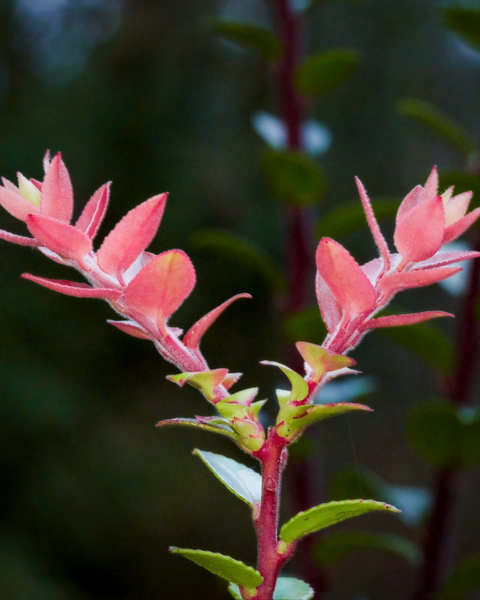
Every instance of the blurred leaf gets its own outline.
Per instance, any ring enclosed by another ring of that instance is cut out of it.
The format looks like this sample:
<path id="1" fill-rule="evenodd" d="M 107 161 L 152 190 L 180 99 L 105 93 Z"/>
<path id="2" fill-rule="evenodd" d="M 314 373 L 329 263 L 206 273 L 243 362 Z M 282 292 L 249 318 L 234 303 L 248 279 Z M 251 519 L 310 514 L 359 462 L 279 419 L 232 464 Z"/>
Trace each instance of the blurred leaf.
<path id="1" fill-rule="evenodd" d="M 480 587 L 480 553 L 468 558 L 458 567 L 452 573 L 444 587 L 436 596 L 436 600 L 461 600 L 467 597 L 470 592 Z"/>
<path id="2" fill-rule="evenodd" d="M 349 518 L 357 516 L 373 511 L 383 511 L 400 512 L 398 509 L 385 503 L 372 500 L 355 499 L 335 502 L 331 502 L 314 507 L 306 511 L 299 513 L 282 526 L 280 533 L 280 539 L 288 543 Z"/>
<path id="3" fill-rule="evenodd" d="M 189 549 L 183 549 L 172 546 L 169 551 L 174 554 L 179 554 L 211 572 L 229 581 L 250 589 L 256 588 L 262 583 L 263 577 L 256 570 L 233 558 L 216 553 L 205 551 Z"/>
<path id="4" fill-rule="evenodd" d="M 259 246 L 247 238 L 228 231 L 203 229 L 196 232 L 191 236 L 191 241 L 194 246 L 200 249 L 204 249 L 220 253 L 238 260 L 253 267 L 262 274 L 274 293 L 281 293 L 285 287 L 285 281 L 282 272 L 270 256 Z"/>
<path id="5" fill-rule="evenodd" d="M 267 60 L 277 60 L 281 54 L 281 45 L 275 34 L 269 29 L 251 23 L 228 19 L 213 19 L 210 23 L 211 29 L 217 34 L 227 39 L 240 45 L 249 47 L 261 53 Z"/>
<path id="6" fill-rule="evenodd" d="M 465 42 L 470 45 L 476 50 L 480 50 L 480 9 L 471 7 L 452 6 L 441 9 L 441 14 L 447 27 Z"/>
<path id="7" fill-rule="evenodd" d="M 311 600 L 314 595 L 314 590 L 306 583 L 298 579 L 287 577 L 279 577 L 277 581 L 273 596 L 273 600 Z M 228 588 L 232 596 L 237 600 L 242 600 L 238 586 L 231 583 Z"/>
<path id="8" fill-rule="evenodd" d="M 343 204 L 339 207 L 334 209 L 322 217 L 317 226 L 316 232 L 317 238 L 328 237 L 335 239 L 356 231 L 368 226 L 360 199 Z M 400 204 L 398 200 L 383 199 L 372 202 L 372 206 L 377 220 L 390 219 L 394 219 Z"/>
<path id="9" fill-rule="evenodd" d="M 295 78 L 295 85 L 299 92 L 303 94 L 321 96 L 331 91 L 349 79 L 357 69 L 360 63 L 360 54 L 357 50 L 351 49 L 335 49 L 317 53 L 308 58 L 298 69 Z"/>
<path id="10" fill-rule="evenodd" d="M 312 343 L 321 344 L 327 335 L 327 329 L 321 317 L 318 307 L 311 307 L 287 314 L 284 318 L 283 325 L 283 331 L 286 338 L 290 342 L 295 343 L 300 340 Z"/>
<path id="11" fill-rule="evenodd" d="M 442 192 L 451 186 L 455 186 L 455 193 L 458 194 L 467 191 L 472 191 L 474 194 L 470 204 L 470 210 L 480 206 L 480 177 L 471 173 L 460 171 L 452 170 L 439 173 L 440 191 Z M 478 226 L 474 223 L 473 227 Z"/>
<path id="12" fill-rule="evenodd" d="M 288 454 L 289 464 L 300 462 L 308 458 L 313 452 L 315 447 L 312 439 L 304 435 L 300 437 L 292 444 L 288 445 Z"/>
<path id="13" fill-rule="evenodd" d="M 313 552 L 313 556 L 320 566 L 325 567 L 334 564 L 345 557 L 359 550 L 370 549 L 376 549 L 393 553 L 403 558 L 410 563 L 415 564 L 419 561 L 421 554 L 416 545 L 406 538 L 399 536 L 361 530 L 354 531 L 343 531 L 321 539 L 316 543 Z"/>
<path id="14" fill-rule="evenodd" d="M 466 467 L 474 465 L 480 461 L 480 411 L 472 409 L 458 409 L 454 405 L 440 402 L 436 402 L 421 405 L 414 410 L 408 422 L 408 437 L 413 448 L 428 462 L 438 467 L 449 466 Z"/>
<path id="15" fill-rule="evenodd" d="M 454 346 L 450 339 L 438 328 L 429 323 L 419 323 L 405 327 L 391 327 L 379 329 L 381 333 L 413 352 L 427 362 L 430 366 L 439 371 L 446 374 L 451 373 L 455 367 L 456 357 Z M 402 311 L 391 311 L 387 310 L 382 312 L 382 316 L 394 314 L 403 314 Z"/>
<path id="16" fill-rule="evenodd" d="M 304 154 L 291 150 L 278 150 L 270 149 L 265 152 L 262 159 L 262 166 L 264 174 L 275 195 L 288 204 L 299 206 L 317 204 L 324 194 L 326 187 L 326 177 L 318 164 Z"/>
<path id="17" fill-rule="evenodd" d="M 434 131 L 454 146 L 461 152 L 468 155 L 475 151 L 476 147 L 473 141 L 466 130 L 434 105 L 428 102 L 414 98 L 406 98 L 398 102 L 400 115 L 408 117 Z"/>
<path id="18" fill-rule="evenodd" d="M 227 457 L 221 455 L 196 449 L 192 452 L 200 457 L 207 466 L 214 474 L 231 492 L 251 506 L 256 503 L 260 503 L 261 499 L 262 481 L 261 476 L 252 469 Z"/>

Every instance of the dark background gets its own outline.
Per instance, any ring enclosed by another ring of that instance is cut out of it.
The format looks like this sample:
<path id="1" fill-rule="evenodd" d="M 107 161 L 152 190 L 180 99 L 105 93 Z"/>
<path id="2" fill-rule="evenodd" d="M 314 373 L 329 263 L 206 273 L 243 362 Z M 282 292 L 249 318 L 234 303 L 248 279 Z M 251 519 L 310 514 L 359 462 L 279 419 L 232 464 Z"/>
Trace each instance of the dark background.
<path id="1" fill-rule="evenodd" d="M 192 234 L 204 227 L 221 227 L 249 237 L 281 264 L 283 248 L 282 208 L 262 179 L 259 164 L 264 144 L 251 127 L 251 115 L 260 109 L 279 114 L 271 67 L 256 54 L 219 40 L 209 32 L 205 19 L 223 14 L 269 23 L 269 5 L 258 0 L 17 0 L 0 0 L 0 174 L 14 181 L 16 171 L 41 180 L 44 150 L 61 151 L 74 183 L 77 212 L 104 181 L 113 180 L 111 205 L 99 239 L 134 205 L 163 190 L 171 194 L 160 231 L 151 248 L 155 252 L 177 247 L 187 250 L 197 268 L 198 286 L 171 324 L 184 327 L 233 294 L 250 291 L 255 299 L 235 303 L 207 335 L 202 346 L 210 365 L 244 372 L 243 387 L 260 385 L 261 397 L 270 396 L 269 414 L 274 414 L 273 385 L 279 382 L 273 369 L 258 366 L 259 359 L 284 360 L 276 306 L 264 277 L 253 267 L 237 259 L 201 250 L 192 243 Z M 192 564 L 167 554 L 169 544 L 221 552 L 254 565 L 255 539 L 248 509 L 227 492 L 190 452 L 194 446 L 244 460 L 237 450 L 222 439 L 184 429 L 154 429 L 162 418 L 208 414 L 208 407 L 195 390 L 178 388 L 164 379 L 176 370 L 163 362 L 149 343 L 126 336 L 104 322 L 113 316 L 107 304 L 61 296 L 18 278 L 22 272 L 73 280 L 73 274 L 34 251 L 0 242 L 0 597 L 9 600 L 128 600 L 228 598 L 224 584 Z M 355 197 L 353 175 L 360 176 L 372 196 L 402 198 L 415 184 L 424 182 L 431 167 L 463 166 L 461 156 L 399 115 L 396 101 L 412 95 L 435 103 L 479 137 L 480 57 L 444 29 L 437 12 L 442 2 L 410 0 L 367 0 L 360 2 L 319 3 L 307 17 L 308 52 L 344 45 L 362 50 L 362 66 L 350 81 L 314 105 L 313 115 L 331 130 L 333 145 L 321 160 L 330 182 L 317 216 Z M 432 471 L 407 445 L 404 429 L 408 408 L 438 392 L 438 378 L 424 362 L 376 332 L 353 354 L 363 372 L 376 378 L 376 391 L 365 400 L 376 411 L 318 425 L 313 432 L 319 489 L 317 503 L 329 499 L 328 484 L 339 470 L 357 462 L 376 471 L 389 483 L 424 487 L 430 483 Z M 330 600 L 398 600 L 409 597 L 415 571 L 395 557 L 367 551 L 336 566 Z M 480 472 L 474 468 L 465 481 L 456 530 L 456 557 L 479 550 L 480 523 L 473 509 L 480 492 Z M 456 310 L 455 300 L 438 286 L 406 294 L 401 303 L 410 308 Z M 341 239 L 362 263 L 374 256 L 375 247 L 366 232 Z M 381 515 L 363 520 L 364 527 L 410 535 L 398 519 Z M 3 213 L 0 227 L 23 234 L 23 225 Z M 286 488 L 284 518 L 291 515 Z M 454 323 L 438 324 L 451 334 Z M 297 568 L 293 562 L 285 571 L 294 575 Z"/>

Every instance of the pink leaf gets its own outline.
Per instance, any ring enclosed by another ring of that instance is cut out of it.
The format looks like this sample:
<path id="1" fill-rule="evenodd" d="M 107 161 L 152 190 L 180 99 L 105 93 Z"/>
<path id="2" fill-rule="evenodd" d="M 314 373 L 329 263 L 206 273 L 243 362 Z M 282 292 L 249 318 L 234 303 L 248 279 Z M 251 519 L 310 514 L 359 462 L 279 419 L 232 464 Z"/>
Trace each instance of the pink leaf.
<path id="1" fill-rule="evenodd" d="M 386 271 L 390 268 L 390 258 L 387 244 L 381 232 L 380 228 L 376 219 L 367 193 L 361 181 L 356 176 L 355 179 L 369 227 L 371 231 L 376 244 L 383 259 Z"/>
<path id="2" fill-rule="evenodd" d="M 424 202 L 438 195 L 438 186 L 439 184 L 437 167 L 434 166 L 426 182 L 421 195 L 418 201 L 420 203 Z"/>
<path id="3" fill-rule="evenodd" d="M 21 275 L 22 278 L 32 281 L 47 288 L 70 296 L 86 298 L 100 298 L 111 301 L 118 300 L 122 294 L 119 290 L 103 288 L 93 288 L 87 284 L 63 280 L 53 280 L 40 277 L 26 273 Z"/>
<path id="4" fill-rule="evenodd" d="M 455 196 L 447 201 L 446 204 L 444 199 L 446 223 L 446 227 L 452 225 L 460 219 L 464 217 L 467 211 L 471 199 L 474 192 L 468 191 Z"/>
<path id="5" fill-rule="evenodd" d="M 153 319 L 163 328 L 166 320 L 183 302 L 189 296 L 195 285 L 195 273 L 192 263 L 186 254 L 179 250 L 170 250 L 155 257 L 134 277 L 125 290 L 125 297 L 128 305 L 134 309 Z"/>
<path id="6" fill-rule="evenodd" d="M 26 222 L 29 214 L 35 214 L 40 212 L 40 208 L 36 206 L 24 198 L 18 193 L 4 187 L 0 186 L 0 203 L 11 215 L 20 220 Z"/>
<path id="7" fill-rule="evenodd" d="M 110 181 L 99 188 L 93 195 L 85 206 L 79 218 L 76 223 L 76 227 L 87 234 L 90 239 L 94 238 L 104 218 L 108 205 L 110 189 Z"/>
<path id="8" fill-rule="evenodd" d="M 397 212 L 396 219 L 396 224 L 402 219 L 404 215 L 410 211 L 413 207 L 417 205 L 420 198 L 422 194 L 423 186 L 418 185 L 411 190 L 403 200 Z"/>
<path id="9" fill-rule="evenodd" d="M 480 207 L 475 209 L 445 229 L 445 231 L 443 243 L 447 243 L 452 241 L 456 239 L 468 229 L 480 216 Z"/>
<path id="10" fill-rule="evenodd" d="M 366 330 L 384 327 L 391 327 L 415 324 L 424 321 L 441 317 L 453 317 L 455 315 L 441 311 L 426 311 L 420 313 L 397 315 L 393 315 L 381 317 L 367 321 L 362 327 L 361 330 Z"/>
<path id="11" fill-rule="evenodd" d="M 320 276 L 324 281 L 335 298 L 344 310 L 347 318 L 370 311 L 374 308 L 376 297 L 375 290 L 359 265 L 346 249 L 335 241 L 324 237 L 317 248 L 316 259 L 317 268 Z"/>
<path id="12" fill-rule="evenodd" d="M 316 293 L 317 299 L 323 320 L 329 333 L 333 333 L 335 331 L 341 320 L 342 314 L 342 309 L 323 279 L 317 271 L 315 283 Z"/>
<path id="13" fill-rule="evenodd" d="M 132 321 L 121 321 L 107 320 L 108 323 L 116 327 L 120 330 L 132 336 L 137 338 L 150 340 L 151 338 L 140 326 Z"/>
<path id="14" fill-rule="evenodd" d="M 458 251 L 454 252 L 444 252 L 438 253 L 433 257 L 425 261 L 415 264 L 413 270 L 418 270 L 428 268 L 445 266 L 446 265 L 459 262 L 470 259 L 480 257 L 480 252 L 472 251 Z"/>
<path id="15" fill-rule="evenodd" d="M 379 282 L 379 286 L 382 291 L 387 293 L 392 294 L 398 291 L 411 288 L 427 286 L 447 278 L 457 273 L 463 269 L 452 267 L 442 267 L 440 268 L 415 270 L 411 271 L 395 272 L 385 275 Z"/>
<path id="16" fill-rule="evenodd" d="M 92 250 L 92 241 L 86 234 L 68 223 L 40 215 L 29 215 L 27 222 L 27 226 L 32 234 L 38 241 L 43 246 L 65 258 L 77 261 L 82 261 L 85 256 Z"/>
<path id="17" fill-rule="evenodd" d="M 70 222 L 73 210 L 73 190 L 69 174 L 59 152 L 52 160 L 49 165 L 43 182 L 40 209 L 42 215 L 54 218 L 61 221 Z"/>
<path id="18" fill-rule="evenodd" d="M 117 276 L 125 271 L 150 244 L 160 224 L 168 194 L 160 194 L 149 199 L 128 212 L 107 236 L 97 253 L 98 266 L 105 272 Z"/>
<path id="19" fill-rule="evenodd" d="M 242 298 L 253 298 L 250 294 L 243 293 L 235 296 L 226 301 L 219 306 L 208 313 L 193 325 L 185 335 L 183 339 L 184 345 L 191 349 L 198 349 L 201 339 L 207 330 L 227 307 L 236 300 Z"/>
<path id="20" fill-rule="evenodd" d="M 33 238 L 26 237 L 17 235 L 0 229 L 0 239 L 21 245 L 35 247 L 39 245 L 38 241 Z"/>
<path id="21" fill-rule="evenodd" d="M 425 260 L 434 255 L 442 245 L 445 227 L 445 214 L 442 198 L 436 196 L 418 204 L 402 217 L 398 222 L 395 229 L 394 238 L 395 245 L 402 257 L 403 264 Z"/>

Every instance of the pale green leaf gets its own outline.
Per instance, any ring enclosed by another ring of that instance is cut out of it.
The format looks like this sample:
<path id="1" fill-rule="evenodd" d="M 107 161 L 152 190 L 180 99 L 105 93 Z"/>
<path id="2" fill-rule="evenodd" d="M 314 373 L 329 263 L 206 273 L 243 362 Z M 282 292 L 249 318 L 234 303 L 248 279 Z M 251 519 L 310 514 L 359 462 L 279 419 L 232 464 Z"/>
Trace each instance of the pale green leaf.
<path id="1" fill-rule="evenodd" d="M 277 581 L 273 596 L 273 600 L 311 600 L 314 595 L 314 590 L 306 583 L 295 578 L 287 577 L 279 577 Z M 242 600 L 238 586 L 232 583 L 231 583 L 228 588 L 232 596 L 237 600 Z"/>
<path id="2" fill-rule="evenodd" d="M 214 433 L 218 433 L 226 436 L 234 440 L 238 440 L 238 437 L 229 426 L 227 419 L 218 419 L 205 423 L 192 418 L 174 418 L 161 421 L 155 425 L 158 427 L 172 425 L 182 425 L 190 427 L 193 427 Z"/>
<path id="3" fill-rule="evenodd" d="M 335 49 L 317 53 L 309 57 L 298 69 L 295 78 L 295 87 L 303 94 L 319 96 L 323 95 L 331 91 L 349 79 L 357 69 L 360 63 L 360 54 L 357 50 L 351 49 Z"/>
<path id="4" fill-rule="evenodd" d="M 308 394 L 309 390 L 308 385 L 301 375 L 300 376 L 297 372 L 282 364 L 274 361 L 261 361 L 261 364 L 279 367 L 289 379 L 292 386 L 289 399 L 290 402 L 295 400 L 298 401 L 304 400 Z"/>
<path id="5" fill-rule="evenodd" d="M 281 54 L 281 45 L 276 35 L 270 30 L 266 28 L 252 23 L 231 19 L 222 19 L 213 19 L 210 23 L 211 27 L 215 33 L 229 40 L 242 46 L 246 46 L 259 52 L 268 60 L 277 60 Z"/>

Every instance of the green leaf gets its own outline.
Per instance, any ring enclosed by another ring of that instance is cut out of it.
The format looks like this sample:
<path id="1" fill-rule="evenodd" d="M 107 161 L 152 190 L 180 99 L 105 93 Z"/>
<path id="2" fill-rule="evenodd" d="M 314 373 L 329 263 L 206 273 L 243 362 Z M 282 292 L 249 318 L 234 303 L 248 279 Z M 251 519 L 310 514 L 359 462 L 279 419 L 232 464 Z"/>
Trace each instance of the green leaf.
<path id="1" fill-rule="evenodd" d="M 477 554 L 465 560 L 460 566 L 455 569 L 449 578 L 445 586 L 436 597 L 436 600 L 463 600 L 472 591 L 480 587 L 480 554 Z"/>
<path id="2" fill-rule="evenodd" d="M 183 549 L 172 546 L 169 550 L 174 554 L 179 554 L 199 565 L 218 576 L 236 584 L 251 590 L 257 587 L 262 583 L 263 579 L 259 572 L 241 562 L 230 557 L 219 554 L 206 551 L 187 549 Z"/>
<path id="3" fill-rule="evenodd" d="M 472 466 L 480 461 L 480 410 L 466 409 L 459 410 L 452 404 L 433 402 L 417 407 L 412 413 L 408 423 L 408 437 L 413 448 L 428 462 L 439 467 L 447 466 L 466 467 Z"/>
<path id="4" fill-rule="evenodd" d="M 446 25 L 451 30 L 465 42 L 470 45 L 476 50 L 480 50 L 480 9 L 471 7 L 452 6 L 442 9 L 441 14 Z"/>
<path id="5" fill-rule="evenodd" d="M 360 63 L 360 54 L 357 50 L 351 49 L 336 49 L 317 53 L 308 58 L 298 69 L 295 78 L 295 85 L 298 91 L 303 94 L 319 96 L 323 95 L 331 91 L 346 81 L 354 74 Z"/>
<path id="6" fill-rule="evenodd" d="M 336 563 L 345 557 L 357 551 L 367 549 L 376 549 L 393 553 L 401 557 L 412 564 L 417 564 L 421 557 L 421 553 L 416 545 L 406 538 L 394 535 L 380 533 L 360 530 L 355 531 L 343 531 L 321 539 L 316 543 L 313 552 L 314 559 L 323 567 L 329 566 Z"/>
<path id="7" fill-rule="evenodd" d="M 158 427 L 172 425 L 182 425 L 190 427 L 193 427 L 207 431 L 224 435 L 234 440 L 238 440 L 238 436 L 231 429 L 226 419 L 215 419 L 214 421 L 206 422 L 201 422 L 193 418 L 174 418 L 161 421 L 155 425 Z"/>
<path id="8" fill-rule="evenodd" d="M 414 98 L 405 98 L 398 103 L 400 114 L 409 118 L 432 130 L 454 146 L 461 152 L 468 155 L 475 151 L 476 147 L 474 142 L 471 138 L 466 130 L 434 105 L 428 102 Z"/>
<path id="9" fill-rule="evenodd" d="M 195 449 L 193 454 L 198 455 L 216 477 L 236 496 L 251 506 L 261 502 L 262 480 L 261 476 L 253 470 L 231 459 L 221 455 Z"/>
<path id="10" fill-rule="evenodd" d="M 363 209 L 359 200 L 355 200 L 344 204 L 323 216 L 317 225 L 316 234 L 319 240 L 323 237 L 329 237 L 333 239 L 337 239 L 366 227 L 367 223 Z M 394 219 L 400 204 L 400 200 L 387 199 L 372 201 L 372 206 L 377 220 Z"/>
<path id="11" fill-rule="evenodd" d="M 371 500 L 348 500 L 337 502 L 331 502 L 314 507 L 304 512 L 299 513 L 282 526 L 280 533 L 280 538 L 288 544 L 306 535 L 317 531 L 349 518 L 361 515 L 368 512 L 375 511 L 381 511 L 400 512 L 398 509 L 388 504 Z"/>
<path id="12" fill-rule="evenodd" d="M 259 246 L 247 238 L 228 231 L 203 229 L 193 234 L 191 238 L 192 244 L 196 247 L 202 249 L 210 250 L 240 261 L 251 266 L 264 276 L 265 279 L 274 293 L 281 293 L 286 287 L 285 279 L 282 272 L 270 256 Z"/>
<path id="13" fill-rule="evenodd" d="M 298 579 L 287 577 L 279 577 L 277 581 L 273 596 L 273 600 L 311 600 L 314 595 L 314 590 L 306 583 Z M 232 583 L 231 582 L 228 589 L 235 600 L 242 600 L 238 586 Z"/>
<path id="14" fill-rule="evenodd" d="M 327 330 L 320 313 L 318 307 L 311 307 L 291 313 L 285 316 L 283 323 L 283 332 L 288 341 L 294 343 L 300 340 L 312 343 L 321 344 L 327 335 Z"/>
<path id="15" fill-rule="evenodd" d="M 291 205 L 300 206 L 317 204 L 324 194 L 326 187 L 326 178 L 320 166 L 314 161 L 302 153 L 291 150 L 278 150 L 270 149 L 265 151 L 262 160 L 262 168 L 265 176 L 274 193 L 281 200 Z"/>
<path id="16" fill-rule="evenodd" d="M 429 323 L 419 323 L 405 327 L 391 327 L 380 329 L 381 334 L 386 336 L 408 349 L 424 360 L 432 367 L 442 373 L 448 374 L 452 373 L 455 366 L 456 359 L 456 355 L 454 346 L 450 339 L 438 328 Z M 381 316 L 393 314 L 403 314 L 404 311 L 383 311 Z"/>
<path id="17" fill-rule="evenodd" d="M 250 23 L 229 19 L 213 19 L 210 23 L 212 30 L 217 34 L 227 39 L 240 45 L 249 47 L 259 52 L 268 60 L 277 60 L 281 54 L 281 45 L 275 34 L 267 28 Z"/>
<path id="18" fill-rule="evenodd" d="M 309 390 L 308 385 L 301 375 L 300 376 L 297 372 L 282 364 L 274 361 L 261 361 L 261 364 L 266 365 L 275 366 L 281 369 L 288 378 L 292 387 L 288 401 L 303 401 L 308 394 Z"/>
<path id="19" fill-rule="evenodd" d="M 471 210 L 480 206 L 480 177 L 474 174 L 461 171 L 452 170 L 448 171 L 443 171 L 439 173 L 440 189 L 442 192 L 451 186 L 455 186 L 455 193 L 458 194 L 465 191 L 472 191 L 474 194 L 469 207 Z M 473 227 L 478 226 L 478 224 L 474 224 Z"/>

